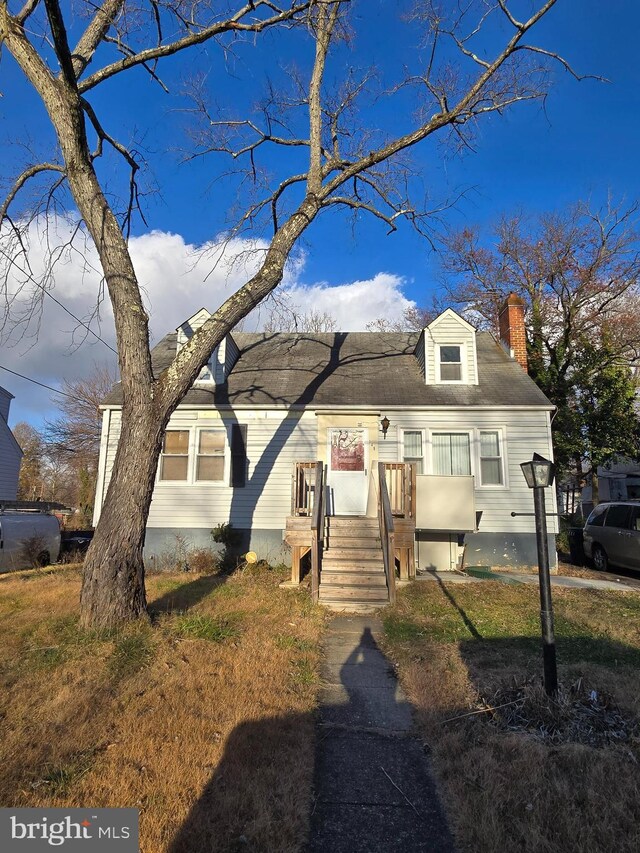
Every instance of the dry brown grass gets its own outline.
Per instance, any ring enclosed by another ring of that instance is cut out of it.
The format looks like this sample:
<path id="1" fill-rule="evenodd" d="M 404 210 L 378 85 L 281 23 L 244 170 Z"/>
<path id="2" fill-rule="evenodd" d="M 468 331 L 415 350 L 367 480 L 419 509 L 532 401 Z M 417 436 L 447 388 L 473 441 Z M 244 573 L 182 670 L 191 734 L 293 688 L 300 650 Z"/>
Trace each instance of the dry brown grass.
<path id="1" fill-rule="evenodd" d="M 400 592 L 398 604 L 386 617 L 386 651 L 397 663 L 404 688 L 417 710 L 417 724 L 431 751 L 444 802 L 460 851 L 491 853 L 633 853 L 640 848 L 640 743 L 636 737 L 615 747 L 595 748 L 573 742 L 551 743 L 529 731 L 510 731 L 497 714 L 462 715 L 490 701 L 500 686 L 542 678 L 538 594 L 535 588 L 488 583 L 440 588 L 433 583 L 416 585 Z M 581 677 L 587 689 L 609 694 L 621 713 L 631 721 L 640 717 L 640 594 L 554 590 L 560 682 L 569 685 Z"/>
<path id="2" fill-rule="evenodd" d="M 15 806 L 127 806 L 141 809 L 141 847 L 145 853 L 247 849 L 282 852 L 299 850 L 306 835 L 312 778 L 314 741 L 313 713 L 317 688 L 318 644 L 323 624 L 322 610 L 312 607 L 307 594 L 279 590 L 280 574 L 262 567 L 227 577 L 159 576 L 148 578 L 148 596 L 156 615 L 153 626 L 139 625 L 109 637 L 82 633 L 77 626 L 79 570 L 0 578 L 0 635 L 4 652 L 0 673 L 0 717 L 3 731 L 0 761 L 0 804 Z"/>

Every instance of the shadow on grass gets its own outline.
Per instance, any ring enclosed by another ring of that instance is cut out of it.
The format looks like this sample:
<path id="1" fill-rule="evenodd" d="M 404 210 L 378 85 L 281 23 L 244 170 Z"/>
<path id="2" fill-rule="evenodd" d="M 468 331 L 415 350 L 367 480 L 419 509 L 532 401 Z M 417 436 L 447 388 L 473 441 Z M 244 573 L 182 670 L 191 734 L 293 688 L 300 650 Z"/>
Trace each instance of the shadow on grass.
<path id="1" fill-rule="evenodd" d="M 531 670 L 538 667 L 541 673 L 543 668 L 542 640 L 540 636 L 521 636 L 515 637 L 460 641 L 459 646 L 462 657 L 471 672 L 476 676 L 491 669 L 495 673 L 502 669 L 511 671 L 514 667 L 525 670 Z M 620 667 L 640 668 L 640 649 L 615 641 L 583 635 L 563 636 L 556 636 L 556 654 L 558 667 L 567 666 L 574 666 L 581 663 L 598 665 L 614 670 Z"/>
<path id="2" fill-rule="evenodd" d="M 158 597 L 149 602 L 148 608 L 151 619 L 160 614 L 174 612 L 184 612 L 198 604 L 228 580 L 230 572 L 201 576 L 191 581 L 187 581 L 163 593 Z"/>
<path id="3" fill-rule="evenodd" d="M 481 639 L 481 635 L 472 621 L 464 609 L 460 606 L 451 592 L 447 588 L 436 571 L 434 573 L 435 578 L 443 594 L 458 613 L 468 630 L 475 639 Z"/>
<path id="4" fill-rule="evenodd" d="M 368 626 L 354 644 L 337 635 L 326 648 L 325 683 L 317 716 L 310 714 L 291 714 L 238 724 L 228 738 L 221 761 L 168 848 L 168 853 L 229 853 L 236 851 L 331 853 L 353 853 L 356 849 L 373 853 L 453 853 L 454 848 L 422 744 L 410 736 L 411 708 L 398 694 L 392 667 L 379 648 Z M 311 788 L 311 766 L 314 770 Z"/>

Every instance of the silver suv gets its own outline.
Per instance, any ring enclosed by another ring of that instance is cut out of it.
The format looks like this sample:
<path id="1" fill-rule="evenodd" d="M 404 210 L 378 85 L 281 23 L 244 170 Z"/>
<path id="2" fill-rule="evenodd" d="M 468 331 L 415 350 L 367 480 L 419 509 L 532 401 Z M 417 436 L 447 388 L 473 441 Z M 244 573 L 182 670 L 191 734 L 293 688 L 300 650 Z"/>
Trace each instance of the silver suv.
<path id="1" fill-rule="evenodd" d="M 596 569 L 606 571 L 610 564 L 631 570 L 640 570 L 640 501 L 627 501 L 625 502 L 611 502 L 599 504 L 590 514 L 584 527 L 584 549 L 586 557 L 591 559 Z"/>

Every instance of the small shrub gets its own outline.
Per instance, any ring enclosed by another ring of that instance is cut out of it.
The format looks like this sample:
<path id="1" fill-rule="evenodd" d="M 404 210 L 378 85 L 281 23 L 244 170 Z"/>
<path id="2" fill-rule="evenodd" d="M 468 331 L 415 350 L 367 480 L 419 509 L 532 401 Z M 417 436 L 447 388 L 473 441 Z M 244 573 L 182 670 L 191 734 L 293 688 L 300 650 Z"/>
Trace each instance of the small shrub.
<path id="1" fill-rule="evenodd" d="M 238 531 L 234 529 L 230 522 L 222 522 L 211 530 L 211 537 L 213 542 L 221 544 L 228 548 L 236 546 L 240 543 L 240 535 Z"/>
<path id="2" fill-rule="evenodd" d="M 175 626 L 178 634 L 184 637 L 203 639 L 211 642 L 220 643 L 237 638 L 240 634 L 240 614 L 228 614 L 224 616 L 212 617 L 200 614 L 188 614 L 180 617 L 176 620 Z"/>
<path id="3" fill-rule="evenodd" d="M 199 574 L 214 574 L 220 569 L 220 559 L 218 555 L 210 549 L 203 548 L 189 551 L 187 555 L 187 561 L 189 570 Z"/>

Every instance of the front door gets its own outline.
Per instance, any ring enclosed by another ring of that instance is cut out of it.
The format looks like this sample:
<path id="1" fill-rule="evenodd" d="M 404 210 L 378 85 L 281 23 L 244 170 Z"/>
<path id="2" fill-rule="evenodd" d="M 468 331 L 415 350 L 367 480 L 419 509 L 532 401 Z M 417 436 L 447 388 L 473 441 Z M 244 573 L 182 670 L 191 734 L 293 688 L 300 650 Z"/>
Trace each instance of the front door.
<path id="1" fill-rule="evenodd" d="M 327 483 L 329 491 L 328 500 L 328 513 L 334 515 L 366 515 L 368 488 L 368 429 L 343 427 L 328 429 L 328 446 Z"/>

